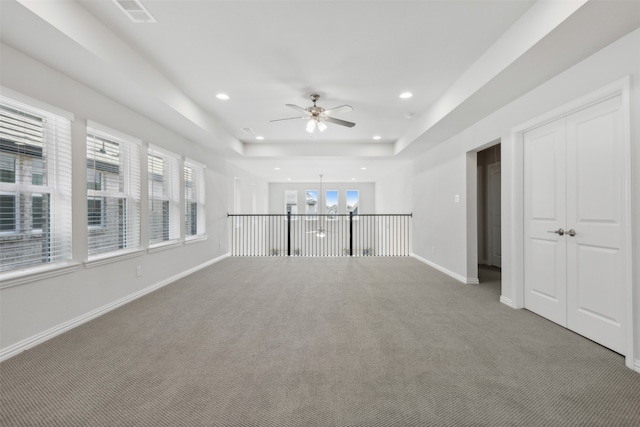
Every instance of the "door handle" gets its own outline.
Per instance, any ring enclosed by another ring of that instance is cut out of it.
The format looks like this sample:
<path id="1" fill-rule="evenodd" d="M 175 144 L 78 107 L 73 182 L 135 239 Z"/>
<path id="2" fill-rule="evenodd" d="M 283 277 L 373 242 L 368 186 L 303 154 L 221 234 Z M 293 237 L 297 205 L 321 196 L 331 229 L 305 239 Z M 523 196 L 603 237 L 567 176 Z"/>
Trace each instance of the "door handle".
<path id="1" fill-rule="evenodd" d="M 552 231 L 548 231 L 548 233 L 554 233 L 559 235 L 562 236 L 566 233 L 565 232 L 562 228 L 557 229 L 559 230 Z M 575 231 L 574 234 L 575 236 Z"/>
<path id="2" fill-rule="evenodd" d="M 576 235 L 577 234 L 575 230 L 574 229 L 570 229 L 567 233 L 568 235 L 572 237 Z"/>

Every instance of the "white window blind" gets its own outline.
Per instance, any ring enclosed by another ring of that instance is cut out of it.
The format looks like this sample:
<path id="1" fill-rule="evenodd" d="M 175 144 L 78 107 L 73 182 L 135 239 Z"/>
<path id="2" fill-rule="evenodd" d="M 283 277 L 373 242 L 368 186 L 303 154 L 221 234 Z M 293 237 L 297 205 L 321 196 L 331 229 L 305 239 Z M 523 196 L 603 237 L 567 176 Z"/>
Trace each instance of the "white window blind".
<path id="1" fill-rule="evenodd" d="M 184 182 L 185 204 L 185 238 L 187 239 L 205 235 L 205 166 L 199 163 L 189 159 L 185 159 L 184 166 Z"/>
<path id="2" fill-rule="evenodd" d="M 180 159 L 178 155 L 150 144 L 148 151 L 148 183 L 149 205 L 149 242 L 152 247 L 178 240 L 180 236 Z"/>
<path id="3" fill-rule="evenodd" d="M 120 252 L 140 247 L 140 143 L 133 138 L 127 137 L 89 121 L 87 128 L 87 201 L 88 237 L 88 253 L 90 259 L 100 254 L 111 254 L 116 255 Z"/>
<path id="4" fill-rule="evenodd" d="M 71 145 L 69 119 L 0 95 L 0 271 L 9 271 L 63 261 L 71 259 Z"/>

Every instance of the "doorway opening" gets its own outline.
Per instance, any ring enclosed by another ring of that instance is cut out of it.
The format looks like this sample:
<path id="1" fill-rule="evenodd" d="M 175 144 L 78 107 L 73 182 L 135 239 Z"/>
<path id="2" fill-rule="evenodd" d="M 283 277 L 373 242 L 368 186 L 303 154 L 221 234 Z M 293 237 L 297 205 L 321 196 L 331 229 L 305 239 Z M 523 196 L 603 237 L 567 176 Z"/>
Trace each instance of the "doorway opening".
<path id="1" fill-rule="evenodd" d="M 478 276 L 480 283 L 487 282 L 499 282 L 502 264 L 501 243 L 501 143 L 492 146 L 477 152 L 477 226 Z"/>

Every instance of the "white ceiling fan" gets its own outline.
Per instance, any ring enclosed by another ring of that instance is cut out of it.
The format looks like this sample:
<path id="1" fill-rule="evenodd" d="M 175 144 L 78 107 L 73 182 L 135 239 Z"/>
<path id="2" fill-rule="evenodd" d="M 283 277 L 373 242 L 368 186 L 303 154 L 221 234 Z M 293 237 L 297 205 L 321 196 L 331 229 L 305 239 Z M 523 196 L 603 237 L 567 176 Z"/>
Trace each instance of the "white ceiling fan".
<path id="1" fill-rule="evenodd" d="M 271 122 L 289 120 L 304 119 L 308 120 L 306 128 L 307 132 L 312 133 L 317 129 L 322 132 L 328 128 L 325 122 L 347 127 L 354 127 L 355 123 L 335 118 L 333 115 L 337 113 L 343 113 L 353 111 L 352 107 L 348 105 L 344 105 L 329 109 L 325 109 L 316 105 L 317 100 L 321 97 L 317 94 L 311 94 L 310 97 L 314 105 L 305 109 L 293 104 L 284 104 L 304 114 L 302 116 L 280 119 L 271 120 Z"/>

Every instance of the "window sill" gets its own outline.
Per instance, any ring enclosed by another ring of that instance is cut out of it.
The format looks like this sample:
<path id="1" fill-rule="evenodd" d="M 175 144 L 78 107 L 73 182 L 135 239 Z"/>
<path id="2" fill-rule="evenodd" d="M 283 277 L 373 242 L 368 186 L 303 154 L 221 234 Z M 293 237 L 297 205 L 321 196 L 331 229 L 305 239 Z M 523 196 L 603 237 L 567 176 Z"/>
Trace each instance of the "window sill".
<path id="1" fill-rule="evenodd" d="M 31 282 L 42 280 L 61 275 L 72 273 L 78 270 L 80 264 L 68 262 L 60 264 L 50 265 L 43 267 L 37 267 L 4 273 L 0 274 L 0 289 L 11 287 Z"/>
<path id="2" fill-rule="evenodd" d="M 147 252 L 150 254 L 163 251 L 172 249 L 183 245 L 183 242 L 177 241 L 171 241 L 167 243 L 157 244 L 155 246 L 148 248 Z"/>
<path id="3" fill-rule="evenodd" d="M 205 233 L 204 235 L 200 235 L 194 236 L 185 240 L 184 244 L 187 245 L 204 241 L 208 239 L 208 237 Z"/>
<path id="4" fill-rule="evenodd" d="M 83 263 L 86 269 L 91 268 L 111 263 L 116 262 L 135 257 L 141 256 L 145 253 L 143 249 L 138 249 L 122 253 L 121 252 L 115 253 L 101 254 L 94 257 Z"/>

